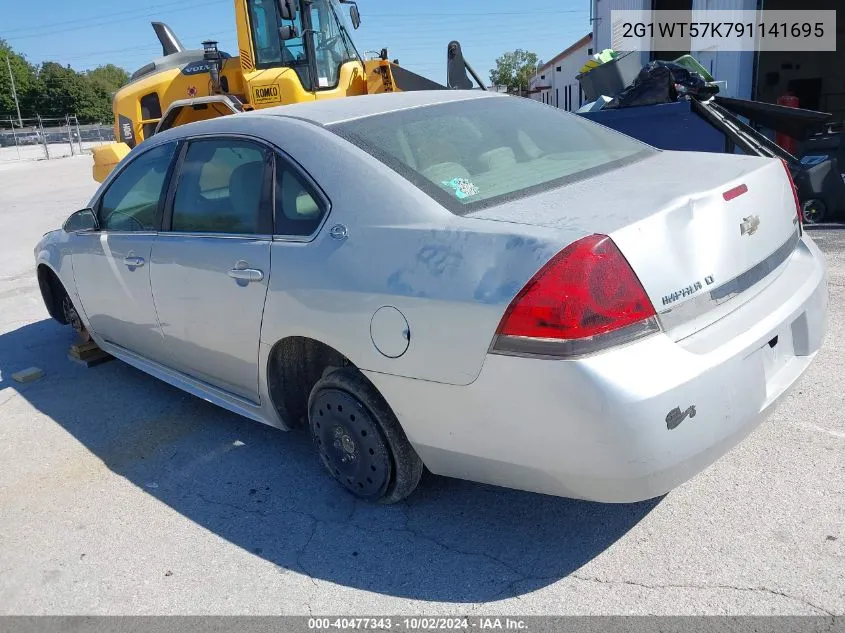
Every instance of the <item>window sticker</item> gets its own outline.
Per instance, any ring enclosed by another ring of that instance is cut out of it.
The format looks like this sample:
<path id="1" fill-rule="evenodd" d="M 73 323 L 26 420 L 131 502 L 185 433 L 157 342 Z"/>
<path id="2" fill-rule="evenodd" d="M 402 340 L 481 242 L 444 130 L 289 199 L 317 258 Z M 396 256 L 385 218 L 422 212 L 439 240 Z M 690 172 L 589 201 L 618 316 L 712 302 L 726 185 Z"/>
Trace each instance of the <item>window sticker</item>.
<path id="1" fill-rule="evenodd" d="M 462 200 L 472 196 L 478 195 L 480 192 L 479 188 L 470 181 L 464 178 L 459 177 L 448 181 L 442 181 L 443 186 L 451 188 L 455 190 L 455 194 L 457 198 Z"/>

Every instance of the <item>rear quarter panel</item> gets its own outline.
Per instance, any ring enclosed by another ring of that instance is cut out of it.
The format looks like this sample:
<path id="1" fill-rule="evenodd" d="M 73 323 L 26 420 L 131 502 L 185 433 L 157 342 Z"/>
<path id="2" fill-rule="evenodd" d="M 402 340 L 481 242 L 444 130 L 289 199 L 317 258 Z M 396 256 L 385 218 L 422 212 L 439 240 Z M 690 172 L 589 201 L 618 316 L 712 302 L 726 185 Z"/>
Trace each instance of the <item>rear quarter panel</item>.
<path id="1" fill-rule="evenodd" d="M 321 232 L 311 244 L 276 240 L 272 247 L 272 273 L 262 329 L 262 342 L 268 345 L 289 336 L 305 336 L 322 341 L 342 353 L 361 369 L 458 385 L 468 384 L 476 380 L 499 322 L 508 304 L 535 272 L 565 245 L 582 236 L 583 232 L 462 218 L 451 214 L 403 178 L 361 150 L 328 131 L 307 123 L 287 120 L 278 126 L 285 148 L 321 186 L 331 201 L 331 213 Z M 372 342 L 370 327 L 373 314 L 384 305 L 398 308 L 409 322 L 410 338 L 408 350 L 395 360 L 382 355 Z M 348 227 L 346 240 L 333 239 L 328 232 L 338 223 Z"/>

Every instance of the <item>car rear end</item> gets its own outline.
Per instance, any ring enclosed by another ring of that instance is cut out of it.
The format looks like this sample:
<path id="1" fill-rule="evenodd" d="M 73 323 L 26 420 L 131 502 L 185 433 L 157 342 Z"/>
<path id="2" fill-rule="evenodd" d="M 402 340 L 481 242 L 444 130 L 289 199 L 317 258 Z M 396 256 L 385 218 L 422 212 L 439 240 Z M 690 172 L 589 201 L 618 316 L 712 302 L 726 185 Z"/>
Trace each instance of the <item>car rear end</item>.
<path id="1" fill-rule="evenodd" d="M 630 144 L 628 155 L 599 134 L 599 153 L 584 152 L 572 159 L 534 150 L 521 136 L 516 141 L 517 164 L 505 165 L 459 157 L 419 172 L 455 198 L 447 200 L 422 182 L 434 198 L 467 220 L 466 231 L 476 222 L 518 231 L 521 224 L 547 228 L 550 238 L 575 232 L 582 236 L 567 242 L 499 309 L 501 315 L 475 380 L 470 385 L 452 385 L 379 373 L 368 374 L 393 407 L 418 453 L 432 472 L 546 493 L 609 502 L 637 501 L 664 494 L 720 457 L 761 423 L 812 362 L 821 345 L 826 326 L 827 288 L 823 256 L 801 228 L 798 203 L 788 171 L 781 162 L 747 157 L 645 151 Z M 528 180 L 556 174 L 551 161 L 569 164 L 564 175 L 514 190 Z M 483 148 L 481 155 L 503 157 L 502 147 Z M 527 129 L 526 134 L 542 147 L 540 135 Z M 448 179 L 459 164 L 467 174 Z M 595 160 L 603 150 L 607 160 Z"/>
<path id="2" fill-rule="evenodd" d="M 509 321 L 505 318 L 478 381 L 470 387 L 478 390 L 478 403 L 507 385 L 520 404 L 501 413 L 522 429 L 508 439 L 509 448 L 498 455 L 505 461 L 516 443 L 540 448 L 524 464 L 538 472 L 522 471 L 528 478 L 520 487 L 609 502 L 635 501 L 661 495 L 696 474 L 734 446 L 763 421 L 811 363 L 821 345 L 825 330 L 827 299 L 826 274 L 822 256 L 810 238 L 790 238 L 745 271 L 670 308 L 640 315 L 641 330 L 622 318 L 599 335 L 575 338 L 581 349 L 570 355 L 559 341 L 547 335 L 509 338 Z M 633 275 L 626 275 L 625 287 L 638 289 Z M 543 420 L 534 427 L 522 426 L 528 420 Z M 618 304 L 619 314 L 626 314 L 626 305 Z M 493 446 L 478 452 L 489 455 Z M 532 428 L 530 440 L 524 432 Z"/>

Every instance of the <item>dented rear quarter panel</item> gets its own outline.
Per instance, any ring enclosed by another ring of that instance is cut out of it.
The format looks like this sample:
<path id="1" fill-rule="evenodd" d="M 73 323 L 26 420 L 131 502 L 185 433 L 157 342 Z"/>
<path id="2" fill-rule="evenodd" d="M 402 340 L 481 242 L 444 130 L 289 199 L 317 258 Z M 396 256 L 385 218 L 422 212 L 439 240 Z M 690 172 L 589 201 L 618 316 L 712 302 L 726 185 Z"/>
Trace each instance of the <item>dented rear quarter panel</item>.
<path id="1" fill-rule="evenodd" d="M 268 346 L 288 336 L 305 336 L 320 340 L 341 352 L 361 369 L 459 385 L 469 384 L 477 378 L 501 317 L 511 300 L 534 274 L 563 247 L 586 234 L 575 227 L 551 228 L 457 217 L 400 176 L 363 151 L 330 132 L 307 122 L 275 117 L 266 123 L 274 128 L 281 144 L 319 183 L 331 202 L 331 212 L 323 229 L 311 244 L 277 240 L 272 244 L 270 285 L 262 328 L 262 343 Z M 398 308 L 409 322 L 410 342 L 407 352 L 397 359 L 386 358 L 374 347 L 369 330 L 373 314 L 384 305 Z M 331 226 L 346 225 L 349 237 L 342 241 L 330 237 Z"/>

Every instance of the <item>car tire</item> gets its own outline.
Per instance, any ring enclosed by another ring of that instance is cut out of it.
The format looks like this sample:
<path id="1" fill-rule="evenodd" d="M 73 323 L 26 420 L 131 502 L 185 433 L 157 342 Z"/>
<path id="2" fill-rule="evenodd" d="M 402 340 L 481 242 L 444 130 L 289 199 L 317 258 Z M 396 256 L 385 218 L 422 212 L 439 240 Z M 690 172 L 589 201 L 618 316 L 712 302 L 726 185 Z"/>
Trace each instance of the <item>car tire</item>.
<path id="1" fill-rule="evenodd" d="M 82 333 L 84 326 L 71 298 L 61 282 L 55 276 L 49 275 L 43 277 L 39 274 L 39 284 L 45 306 L 50 314 L 55 320 L 64 325 L 70 325 L 75 331 Z"/>
<path id="2" fill-rule="evenodd" d="M 409 442 L 396 417 L 383 397 L 364 375 L 354 368 L 343 368 L 331 372 L 317 382 L 310 393 L 308 408 L 309 426 L 313 441 L 323 464 L 334 479 L 349 492 L 360 499 L 386 504 L 396 503 L 404 499 L 415 490 L 423 473 L 423 463 Z"/>
<path id="3" fill-rule="evenodd" d="M 59 282 L 56 294 L 56 298 L 58 301 L 58 307 L 66 323 L 72 327 L 76 332 L 82 334 L 85 329 L 81 319 L 69 295 L 63 286 Z"/>
<path id="4" fill-rule="evenodd" d="M 818 224 L 826 221 L 827 211 L 827 206 L 823 199 L 812 199 L 803 203 L 802 208 L 802 219 L 805 224 Z"/>

